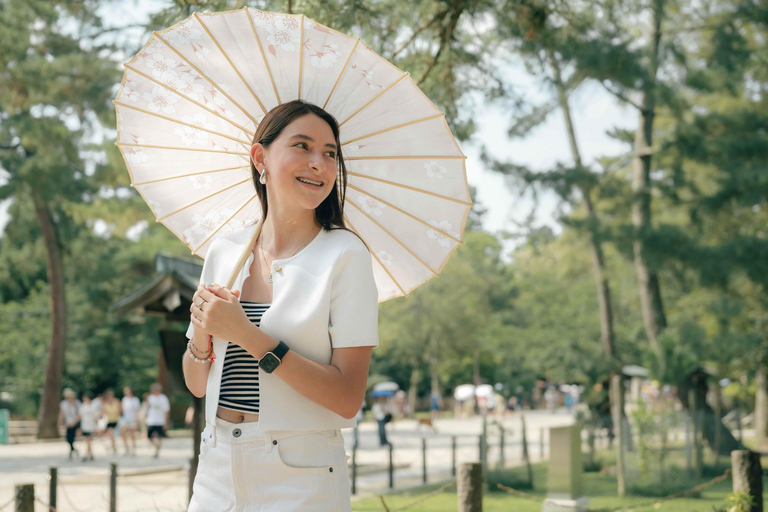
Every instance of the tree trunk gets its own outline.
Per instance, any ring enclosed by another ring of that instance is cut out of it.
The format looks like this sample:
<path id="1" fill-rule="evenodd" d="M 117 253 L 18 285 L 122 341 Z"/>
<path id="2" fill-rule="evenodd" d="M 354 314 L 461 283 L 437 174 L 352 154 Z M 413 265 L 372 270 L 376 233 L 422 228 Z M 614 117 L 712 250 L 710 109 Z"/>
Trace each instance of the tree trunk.
<path id="1" fill-rule="evenodd" d="M 599 221 L 592 202 L 591 190 L 587 184 L 579 186 L 583 198 L 589 224 L 590 250 L 593 274 L 596 284 L 601 327 L 601 343 L 607 355 L 611 358 L 613 366 L 619 367 L 617 385 L 611 378 L 611 390 L 615 385 L 620 387 L 611 393 L 611 405 L 617 437 L 617 477 L 620 495 L 624 496 L 624 445 L 623 420 L 625 416 L 623 404 L 623 382 L 620 371 L 620 363 L 616 353 L 612 309 L 611 293 L 599 231 Z M 553 72 L 561 109 L 563 113 L 574 163 L 578 169 L 582 169 L 582 162 L 575 134 L 575 128 L 571 117 L 567 91 L 563 82 L 559 64 L 553 52 L 548 51 L 548 56 Z"/>
<path id="2" fill-rule="evenodd" d="M 758 366 L 756 374 L 756 392 L 754 416 L 755 432 L 758 443 L 763 444 L 768 438 L 768 385 L 766 371 L 766 365 L 762 360 Z"/>
<path id="3" fill-rule="evenodd" d="M 622 419 L 624 416 L 624 384 L 623 377 L 620 372 L 613 372 L 611 376 L 610 392 L 611 398 L 611 407 L 616 449 L 617 490 L 618 497 L 622 497 L 626 495 L 625 471 L 625 440 L 624 423 Z"/>
<path id="4" fill-rule="evenodd" d="M 666 326 L 666 320 L 659 286 L 658 275 L 655 269 L 649 267 L 646 259 L 645 238 L 651 230 L 651 185 L 650 181 L 652 136 L 655 111 L 655 98 L 656 80 L 659 64 L 659 53 L 661 33 L 661 21 L 663 13 L 663 0 L 654 0 L 653 5 L 653 23 L 650 36 L 651 44 L 649 78 L 644 87 L 641 105 L 639 127 L 636 133 L 632 188 L 633 195 L 632 204 L 632 220 L 635 230 L 635 238 L 633 244 L 634 261 L 638 278 L 642 316 L 649 342 L 659 358 L 664 357 L 657 337 Z M 664 360 L 658 360 L 664 369 Z"/>
<path id="5" fill-rule="evenodd" d="M 416 402 L 418 391 L 418 386 L 420 379 L 420 374 L 421 374 L 419 365 L 414 365 L 412 370 L 409 389 L 408 393 L 409 417 L 414 417 L 415 413 Z"/>
<path id="6" fill-rule="evenodd" d="M 41 229 L 46 252 L 47 270 L 51 296 L 51 311 L 52 333 L 46 368 L 46 374 L 39 412 L 38 438 L 43 439 L 55 438 L 59 436 L 57 425 L 66 343 L 66 308 L 63 257 L 54 222 L 50 212 L 43 200 L 33 194 L 33 200 L 36 216 Z"/>
<path id="7" fill-rule="evenodd" d="M 677 391 L 677 396 L 686 410 L 690 410 L 689 389 L 693 387 L 696 391 L 696 403 L 703 417 L 702 434 L 712 450 L 718 449 L 718 454 L 730 457 L 731 451 L 740 449 L 740 444 L 726 426 L 722 424 L 721 418 L 717 416 L 712 408 L 706 401 L 708 386 L 705 375 L 700 372 L 694 372 L 679 384 Z M 719 439 L 715 440 L 718 430 L 717 423 L 721 424 L 719 428 Z"/>

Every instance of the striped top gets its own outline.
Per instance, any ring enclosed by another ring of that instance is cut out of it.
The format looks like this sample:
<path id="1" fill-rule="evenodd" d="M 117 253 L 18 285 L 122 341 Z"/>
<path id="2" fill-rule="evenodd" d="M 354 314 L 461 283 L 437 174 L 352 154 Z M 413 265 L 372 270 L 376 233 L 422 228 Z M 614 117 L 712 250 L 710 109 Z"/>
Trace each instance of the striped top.
<path id="1" fill-rule="evenodd" d="M 259 387 L 258 360 L 241 347 L 229 341 L 223 366 L 219 399 L 218 405 L 223 408 L 249 414 L 259 414 Z M 260 325 L 261 318 L 270 305 L 266 304 L 249 302 L 240 302 L 247 316 L 256 326 Z"/>

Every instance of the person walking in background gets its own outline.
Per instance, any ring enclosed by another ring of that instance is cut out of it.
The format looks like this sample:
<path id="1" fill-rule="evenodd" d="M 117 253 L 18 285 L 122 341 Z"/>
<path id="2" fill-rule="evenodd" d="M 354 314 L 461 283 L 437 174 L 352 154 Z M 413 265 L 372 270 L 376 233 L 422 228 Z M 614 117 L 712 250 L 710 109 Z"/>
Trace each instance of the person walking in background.
<path id="1" fill-rule="evenodd" d="M 380 441 L 380 446 L 385 446 L 389 444 L 386 433 L 386 429 L 385 424 L 392 420 L 392 415 L 389 411 L 386 403 L 384 397 L 377 397 L 376 401 L 372 407 L 372 412 L 378 424 L 378 429 Z"/>
<path id="2" fill-rule="evenodd" d="M 135 396 L 130 387 L 126 386 L 123 390 L 122 407 L 122 416 L 120 422 L 120 435 L 124 442 L 126 455 L 136 455 L 136 433 L 138 429 L 138 413 L 141 406 L 139 399 Z M 129 446 L 129 436 L 132 442 L 132 451 Z"/>
<path id="3" fill-rule="evenodd" d="M 162 438 L 166 436 L 166 431 L 169 427 L 169 420 L 170 404 L 168 399 L 162 392 L 162 387 L 159 383 L 155 383 L 150 387 L 151 392 L 147 399 L 147 433 L 150 440 L 155 447 L 155 451 L 154 458 L 158 458 L 162 442 Z"/>
<path id="4" fill-rule="evenodd" d="M 431 416 L 433 421 L 439 418 L 440 411 L 442 407 L 442 394 L 438 391 L 433 391 L 430 396 L 430 404 Z"/>
<path id="5" fill-rule="evenodd" d="M 63 390 L 64 399 L 60 404 L 60 409 L 58 421 L 58 428 L 66 427 L 66 440 L 70 447 L 69 460 L 72 460 L 74 454 L 79 455 L 74 446 L 75 435 L 80 423 L 80 417 L 79 413 L 80 401 L 76 400 L 76 394 L 70 387 Z"/>
<path id="6" fill-rule="evenodd" d="M 92 452 L 92 438 L 93 434 L 96 430 L 98 420 L 101 414 L 98 404 L 92 401 L 92 395 L 89 391 L 82 395 L 83 400 L 79 408 L 80 422 L 80 427 L 81 433 L 86 443 L 87 450 L 85 456 L 81 459 L 85 461 L 89 460 L 93 462 L 94 458 Z"/>
<path id="7" fill-rule="evenodd" d="M 102 408 L 103 416 L 106 420 L 106 425 L 105 434 L 110 440 L 113 453 L 117 453 L 115 437 L 115 431 L 122 412 L 121 402 L 115 398 L 113 390 L 109 389 L 104 392 L 104 399 L 102 403 Z"/>

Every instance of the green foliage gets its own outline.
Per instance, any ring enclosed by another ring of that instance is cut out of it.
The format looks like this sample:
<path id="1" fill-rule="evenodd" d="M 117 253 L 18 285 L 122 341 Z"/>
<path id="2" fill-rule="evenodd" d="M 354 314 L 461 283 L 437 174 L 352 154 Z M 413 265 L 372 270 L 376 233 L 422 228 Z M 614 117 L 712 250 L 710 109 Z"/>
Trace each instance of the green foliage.
<path id="1" fill-rule="evenodd" d="M 751 511 L 754 503 L 753 497 L 742 491 L 729 494 L 728 496 L 719 510 L 726 512 L 747 512 Z"/>

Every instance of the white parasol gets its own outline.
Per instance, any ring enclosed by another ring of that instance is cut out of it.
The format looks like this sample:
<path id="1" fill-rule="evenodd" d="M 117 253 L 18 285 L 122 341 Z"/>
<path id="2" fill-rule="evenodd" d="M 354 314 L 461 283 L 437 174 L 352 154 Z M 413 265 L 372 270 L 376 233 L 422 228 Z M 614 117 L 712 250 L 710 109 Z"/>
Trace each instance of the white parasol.
<path id="1" fill-rule="evenodd" d="M 349 177 L 345 208 L 346 225 L 358 233 L 371 249 L 380 301 L 406 294 L 440 272 L 460 242 L 470 206 L 464 156 L 452 135 L 444 117 L 407 74 L 373 52 L 360 41 L 319 24 L 301 15 L 283 15 L 245 8 L 237 11 L 199 14 L 154 35 L 145 47 L 125 65 L 125 73 L 116 98 L 118 141 L 134 186 L 158 218 L 201 258 L 214 239 L 256 224 L 262 213 L 250 172 L 249 151 L 257 124 L 271 108 L 297 98 L 323 107 L 339 121 L 342 149 Z M 243 263 L 251 247 L 246 248 L 239 266 Z"/>
<path id="2" fill-rule="evenodd" d="M 463 384 L 456 387 L 454 391 L 454 398 L 460 401 L 468 399 L 475 396 L 475 386 L 471 384 Z"/>

